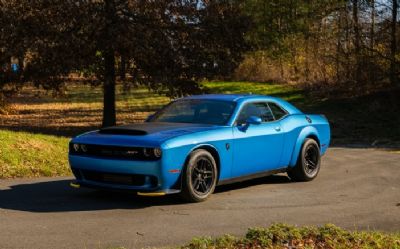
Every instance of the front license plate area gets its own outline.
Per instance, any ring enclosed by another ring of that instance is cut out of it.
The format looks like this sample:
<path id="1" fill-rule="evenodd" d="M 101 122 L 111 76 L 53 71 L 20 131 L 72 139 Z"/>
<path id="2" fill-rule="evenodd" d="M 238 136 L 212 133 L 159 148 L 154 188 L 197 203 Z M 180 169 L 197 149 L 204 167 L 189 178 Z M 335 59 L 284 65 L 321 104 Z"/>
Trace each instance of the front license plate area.
<path id="1" fill-rule="evenodd" d="M 105 182 L 116 183 L 129 185 L 132 184 L 133 181 L 132 176 L 119 175 L 111 174 L 103 174 L 103 181 Z"/>

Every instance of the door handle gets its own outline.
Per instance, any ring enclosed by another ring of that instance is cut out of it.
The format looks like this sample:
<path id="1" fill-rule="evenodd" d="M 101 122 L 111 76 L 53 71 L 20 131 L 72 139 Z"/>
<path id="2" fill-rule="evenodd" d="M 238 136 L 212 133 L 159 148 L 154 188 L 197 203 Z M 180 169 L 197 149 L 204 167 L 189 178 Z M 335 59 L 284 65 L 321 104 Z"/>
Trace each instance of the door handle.
<path id="1" fill-rule="evenodd" d="M 278 132 L 281 131 L 281 127 L 277 126 L 276 128 L 275 126 L 275 130 Z"/>

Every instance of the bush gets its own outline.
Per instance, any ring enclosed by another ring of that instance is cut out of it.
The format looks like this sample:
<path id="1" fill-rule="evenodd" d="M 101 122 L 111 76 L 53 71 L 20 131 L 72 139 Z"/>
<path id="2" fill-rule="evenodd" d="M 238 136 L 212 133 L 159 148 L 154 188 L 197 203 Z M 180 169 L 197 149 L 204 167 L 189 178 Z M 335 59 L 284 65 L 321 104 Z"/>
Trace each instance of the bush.
<path id="1" fill-rule="evenodd" d="M 362 232 L 356 231 L 348 231 L 331 224 L 329 224 L 319 227 L 300 227 L 284 224 L 274 224 L 268 228 L 250 228 L 244 238 L 238 238 L 228 235 L 216 239 L 206 238 L 196 238 L 190 243 L 180 248 L 185 249 L 220 249 L 224 248 L 235 249 L 264 248 L 276 249 L 303 248 L 330 249 L 370 249 L 374 248 L 391 249 L 400 249 L 400 234 L 391 234 L 374 231 L 366 231 Z"/>

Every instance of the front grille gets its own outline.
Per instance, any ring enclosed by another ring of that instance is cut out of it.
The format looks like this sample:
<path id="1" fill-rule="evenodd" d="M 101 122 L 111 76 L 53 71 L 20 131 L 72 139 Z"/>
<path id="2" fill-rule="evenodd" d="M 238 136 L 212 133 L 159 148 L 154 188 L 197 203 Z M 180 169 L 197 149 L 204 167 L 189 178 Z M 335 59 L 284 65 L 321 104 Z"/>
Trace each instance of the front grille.
<path id="1" fill-rule="evenodd" d="M 95 182 L 111 184 L 127 185 L 132 186 L 142 186 L 146 184 L 146 183 L 150 183 L 153 187 L 157 185 L 157 178 L 153 176 L 149 176 L 134 174 L 121 174 L 101 172 L 85 170 L 80 170 L 81 173 L 84 179 Z M 146 177 L 147 177 L 149 182 L 146 182 Z"/>
<path id="2" fill-rule="evenodd" d="M 161 158 L 156 157 L 151 153 L 145 154 L 144 148 L 140 147 L 125 147 L 119 146 L 97 145 L 83 144 L 79 144 L 80 147 L 78 151 L 73 148 L 74 144 L 70 143 L 69 147 L 69 151 L 71 155 L 91 156 L 107 158 L 123 159 L 130 160 L 153 161 L 159 160 Z M 82 146 L 84 146 L 85 150 L 82 150 Z"/>

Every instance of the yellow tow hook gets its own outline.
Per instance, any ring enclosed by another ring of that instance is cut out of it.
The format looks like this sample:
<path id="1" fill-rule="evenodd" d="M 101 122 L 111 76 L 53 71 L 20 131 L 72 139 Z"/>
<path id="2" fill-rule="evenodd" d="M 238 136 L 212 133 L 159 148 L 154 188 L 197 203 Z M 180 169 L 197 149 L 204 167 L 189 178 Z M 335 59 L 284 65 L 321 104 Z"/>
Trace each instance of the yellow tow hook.
<path id="1" fill-rule="evenodd" d="M 75 182 L 70 182 L 70 186 L 73 188 L 77 188 L 76 189 L 80 188 L 80 184 L 79 184 Z"/>
<path id="2" fill-rule="evenodd" d="M 154 197 L 159 196 L 163 196 L 167 194 L 164 192 L 137 192 L 137 195 L 142 196 Z"/>

